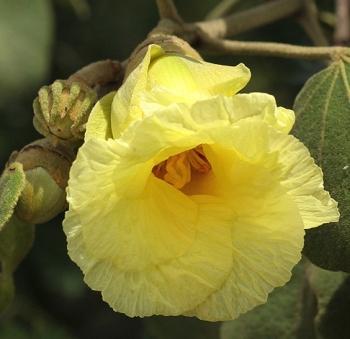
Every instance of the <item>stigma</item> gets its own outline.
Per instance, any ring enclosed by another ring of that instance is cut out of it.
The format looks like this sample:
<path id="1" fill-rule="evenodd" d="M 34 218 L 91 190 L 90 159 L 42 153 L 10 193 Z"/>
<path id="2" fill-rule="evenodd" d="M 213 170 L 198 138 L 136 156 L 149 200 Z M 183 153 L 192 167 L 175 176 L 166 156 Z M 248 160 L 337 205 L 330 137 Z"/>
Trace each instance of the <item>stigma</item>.
<path id="1" fill-rule="evenodd" d="M 211 166 L 209 162 L 204 153 L 202 145 L 199 146 L 184 152 L 175 155 L 170 157 L 166 160 L 160 163 L 153 168 L 153 174 L 157 177 L 163 180 L 172 185 L 178 189 L 182 188 L 191 181 L 192 176 L 196 174 L 206 174 L 211 170 Z"/>

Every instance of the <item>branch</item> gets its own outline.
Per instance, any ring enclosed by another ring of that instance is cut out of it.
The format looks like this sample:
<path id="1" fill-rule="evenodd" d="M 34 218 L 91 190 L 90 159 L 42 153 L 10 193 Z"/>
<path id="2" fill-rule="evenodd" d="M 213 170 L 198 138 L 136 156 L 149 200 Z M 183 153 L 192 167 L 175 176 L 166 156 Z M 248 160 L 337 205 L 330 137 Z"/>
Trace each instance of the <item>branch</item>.
<path id="1" fill-rule="evenodd" d="M 264 25 L 294 14 L 301 9 L 304 3 L 304 0 L 275 0 L 242 12 L 228 16 L 224 18 L 200 22 L 193 24 L 193 26 L 202 31 L 212 38 L 222 38 L 232 36 Z"/>
<path id="2" fill-rule="evenodd" d="M 337 0 L 336 5 L 336 27 L 335 31 L 334 38 L 336 44 L 345 44 L 349 42 L 350 40 L 350 31 L 349 24 L 350 26 L 349 17 L 349 1 L 347 0 Z"/>
<path id="3" fill-rule="evenodd" d="M 334 13 L 333 12 L 325 11 L 320 11 L 319 14 L 319 19 L 322 23 L 327 25 L 331 28 L 332 28 L 333 30 L 336 25 L 336 18 Z"/>
<path id="4" fill-rule="evenodd" d="M 167 19 L 172 20 L 178 23 L 184 22 L 183 21 L 178 13 L 178 12 L 174 3 L 173 0 L 156 0 L 156 2 L 158 9 L 159 14 L 161 19 Z"/>
<path id="5" fill-rule="evenodd" d="M 324 59 L 337 60 L 345 56 L 350 55 L 350 48 L 342 47 L 310 47 L 287 44 L 267 42 L 247 42 L 218 39 L 214 39 L 207 37 L 202 40 L 202 43 L 199 47 L 205 51 L 235 55 L 252 55 L 269 56 L 286 58 L 305 59 L 313 60 L 318 59 Z"/>
<path id="6" fill-rule="evenodd" d="M 240 0 L 223 0 L 207 14 L 206 19 L 208 20 L 212 19 L 216 19 L 224 16 L 230 12 L 234 6 L 238 4 Z"/>
<path id="7" fill-rule="evenodd" d="M 120 77 L 122 72 L 122 68 L 121 64 L 117 61 L 109 60 L 104 60 L 89 64 L 76 72 L 69 77 L 68 80 L 73 81 L 78 81 L 84 83 L 90 87 L 103 86 L 111 82 L 114 82 L 118 80 L 118 77 Z"/>
<path id="8" fill-rule="evenodd" d="M 318 15 L 318 10 L 314 0 L 305 0 L 304 11 L 301 15 L 298 20 L 300 24 L 308 35 L 312 41 L 316 46 L 328 46 L 329 44 L 327 39 L 325 36 L 321 26 L 319 22 Z"/>

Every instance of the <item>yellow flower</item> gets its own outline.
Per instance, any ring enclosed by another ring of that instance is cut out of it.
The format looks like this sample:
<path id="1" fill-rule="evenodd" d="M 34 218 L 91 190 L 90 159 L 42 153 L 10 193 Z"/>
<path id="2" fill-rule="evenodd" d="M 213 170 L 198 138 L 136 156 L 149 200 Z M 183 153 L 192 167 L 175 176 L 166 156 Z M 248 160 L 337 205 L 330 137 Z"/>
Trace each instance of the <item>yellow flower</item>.
<path id="1" fill-rule="evenodd" d="M 151 46 L 142 63 L 130 76 L 118 92 L 107 95 L 95 107 L 87 126 L 86 142 L 81 148 L 71 170 L 68 192 L 69 210 L 63 223 L 68 242 L 69 254 L 82 270 L 87 284 L 93 289 L 102 292 L 103 299 L 115 310 L 131 316 L 170 315 L 188 315 L 211 321 L 233 319 L 242 313 L 266 301 L 268 293 L 274 288 L 285 284 L 290 278 L 292 267 L 299 261 L 303 244 L 304 229 L 339 220 L 336 203 L 323 188 L 322 173 L 303 144 L 288 134 L 294 122 L 294 112 L 277 106 L 273 97 L 264 93 L 236 94 L 249 80 L 249 70 L 243 65 L 232 67 L 215 65 L 173 55 L 167 55 L 157 46 Z"/>

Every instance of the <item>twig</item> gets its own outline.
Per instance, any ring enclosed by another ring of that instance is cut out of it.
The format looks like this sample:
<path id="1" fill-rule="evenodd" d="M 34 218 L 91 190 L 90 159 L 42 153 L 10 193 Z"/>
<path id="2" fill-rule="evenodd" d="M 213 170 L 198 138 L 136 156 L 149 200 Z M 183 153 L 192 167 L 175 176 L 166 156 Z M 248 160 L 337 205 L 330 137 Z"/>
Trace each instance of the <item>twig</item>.
<path id="1" fill-rule="evenodd" d="M 334 38 L 336 44 L 342 44 L 340 45 L 347 44 L 350 40 L 350 31 L 349 24 L 350 26 L 349 13 L 350 8 L 349 4 L 349 0 L 337 0 L 336 3 L 336 19 L 337 17 Z"/>
<path id="2" fill-rule="evenodd" d="M 304 0 L 275 0 L 242 12 L 228 16 L 224 18 L 200 22 L 193 24 L 193 25 L 213 38 L 222 38 L 232 36 L 264 25 L 294 14 L 301 9 L 304 3 Z"/>
<path id="3" fill-rule="evenodd" d="M 174 21 L 178 23 L 179 23 L 183 22 L 179 14 L 173 1 L 174 0 L 156 0 L 156 2 L 158 9 L 159 14 L 161 19 L 169 19 Z"/>
<path id="4" fill-rule="evenodd" d="M 336 24 L 336 18 L 334 13 L 333 12 L 325 11 L 320 11 L 319 14 L 319 20 L 324 24 L 325 24 L 334 29 L 334 28 Z"/>
<path id="5" fill-rule="evenodd" d="M 83 83 L 90 87 L 103 86 L 111 82 L 117 81 L 120 76 L 122 72 L 122 68 L 121 64 L 117 61 L 109 60 L 104 60 L 92 63 L 84 67 L 73 74 L 67 79 L 70 81 L 78 81 Z"/>
<path id="6" fill-rule="evenodd" d="M 206 19 L 209 20 L 216 19 L 222 17 L 226 15 L 232 10 L 234 6 L 238 4 L 240 0 L 223 0 L 216 6 L 207 14 Z"/>
<path id="7" fill-rule="evenodd" d="M 298 20 L 300 24 L 304 29 L 312 41 L 316 46 L 328 46 L 329 44 L 320 25 L 318 17 L 318 10 L 314 0 L 305 0 L 304 6 L 304 10 Z"/>
<path id="8" fill-rule="evenodd" d="M 215 53 L 222 53 L 234 55 L 252 55 L 269 56 L 286 58 L 305 59 L 313 60 L 316 59 L 326 59 L 337 60 L 350 54 L 350 48 L 342 47 L 310 47 L 287 44 L 268 42 L 249 42 L 217 39 L 213 39 L 209 37 L 205 37 L 199 48 Z"/>

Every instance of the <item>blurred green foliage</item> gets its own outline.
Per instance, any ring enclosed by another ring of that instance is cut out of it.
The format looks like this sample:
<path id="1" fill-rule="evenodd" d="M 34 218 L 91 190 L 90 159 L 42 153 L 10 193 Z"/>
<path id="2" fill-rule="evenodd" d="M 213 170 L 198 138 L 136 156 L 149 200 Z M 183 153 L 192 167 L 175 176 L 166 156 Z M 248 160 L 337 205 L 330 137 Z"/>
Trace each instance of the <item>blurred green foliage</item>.
<path id="1" fill-rule="evenodd" d="M 32 126 L 32 102 L 40 86 L 51 83 L 56 79 L 63 79 L 90 62 L 107 58 L 123 60 L 157 23 L 158 18 L 155 1 L 135 0 L 96 0 L 0 0 L 0 163 L 2 168 L 11 152 L 40 137 Z M 132 319 L 112 311 L 102 300 L 99 293 L 89 290 L 83 282 L 79 269 L 69 260 L 66 250 L 66 243 L 61 227 L 62 215 L 48 224 L 37 226 L 33 249 L 15 274 L 16 295 L 13 303 L 0 319 L 0 338 L 9 339 L 81 339 L 99 338 L 108 339 L 148 339 L 187 338 L 184 333 L 190 338 L 212 339 L 218 335 L 218 324 L 202 322 L 195 319 L 171 318 Z M 258 57 L 219 57 L 203 56 L 208 60 L 232 65 L 242 61 L 252 70 L 252 79 L 246 91 L 263 91 L 275 95 L 279 104 L 291 107 L 296 95 L 308 77 L 323 67 L 323 63 Z M 296 22 L 291 18 L 267 26 L 237 37 L 241 39 L 307 44 L 311 43 Z M 189 21 L 202 19 L 219 0 L 176 0 L 179 10 L 185 19 Z M 263 2 L 265 0 L 245 0 L 235 7 L 237 11 Z M 321 0 L 320 5 L 327 10 L 333 10 L 333 0 Z M 332 322 L 333 311 L 325 312 L 326 321 Z M 339 294 L 343 294 L 350 290 L 345 283 Z M 349 308 L 350 301 L 340 297 L 344 305 Z M 239 339 L 244 338 L 236 335 L 225 338 Z M 291 317 L 295 317 L 293 310 L 289 310 Z"/>
<path id="2" fill-rule="evenodd" d="M 14 93 L 16 93 L 18 98 L 25 94 L 32 86 L 38 86 L 49 71 L 51 54 L 51 46 L 53 38 L 53 13 L 49 2 L 45 0 L 35 0 L 29 1 L 23 0 L 9 1 L 4 0 L 0 2 L 0 46 L 2 46 L 0 56 L 0 72 L 1 76 L 0 85 L 0 104 L 10 103 L 14 98 Z"/>

